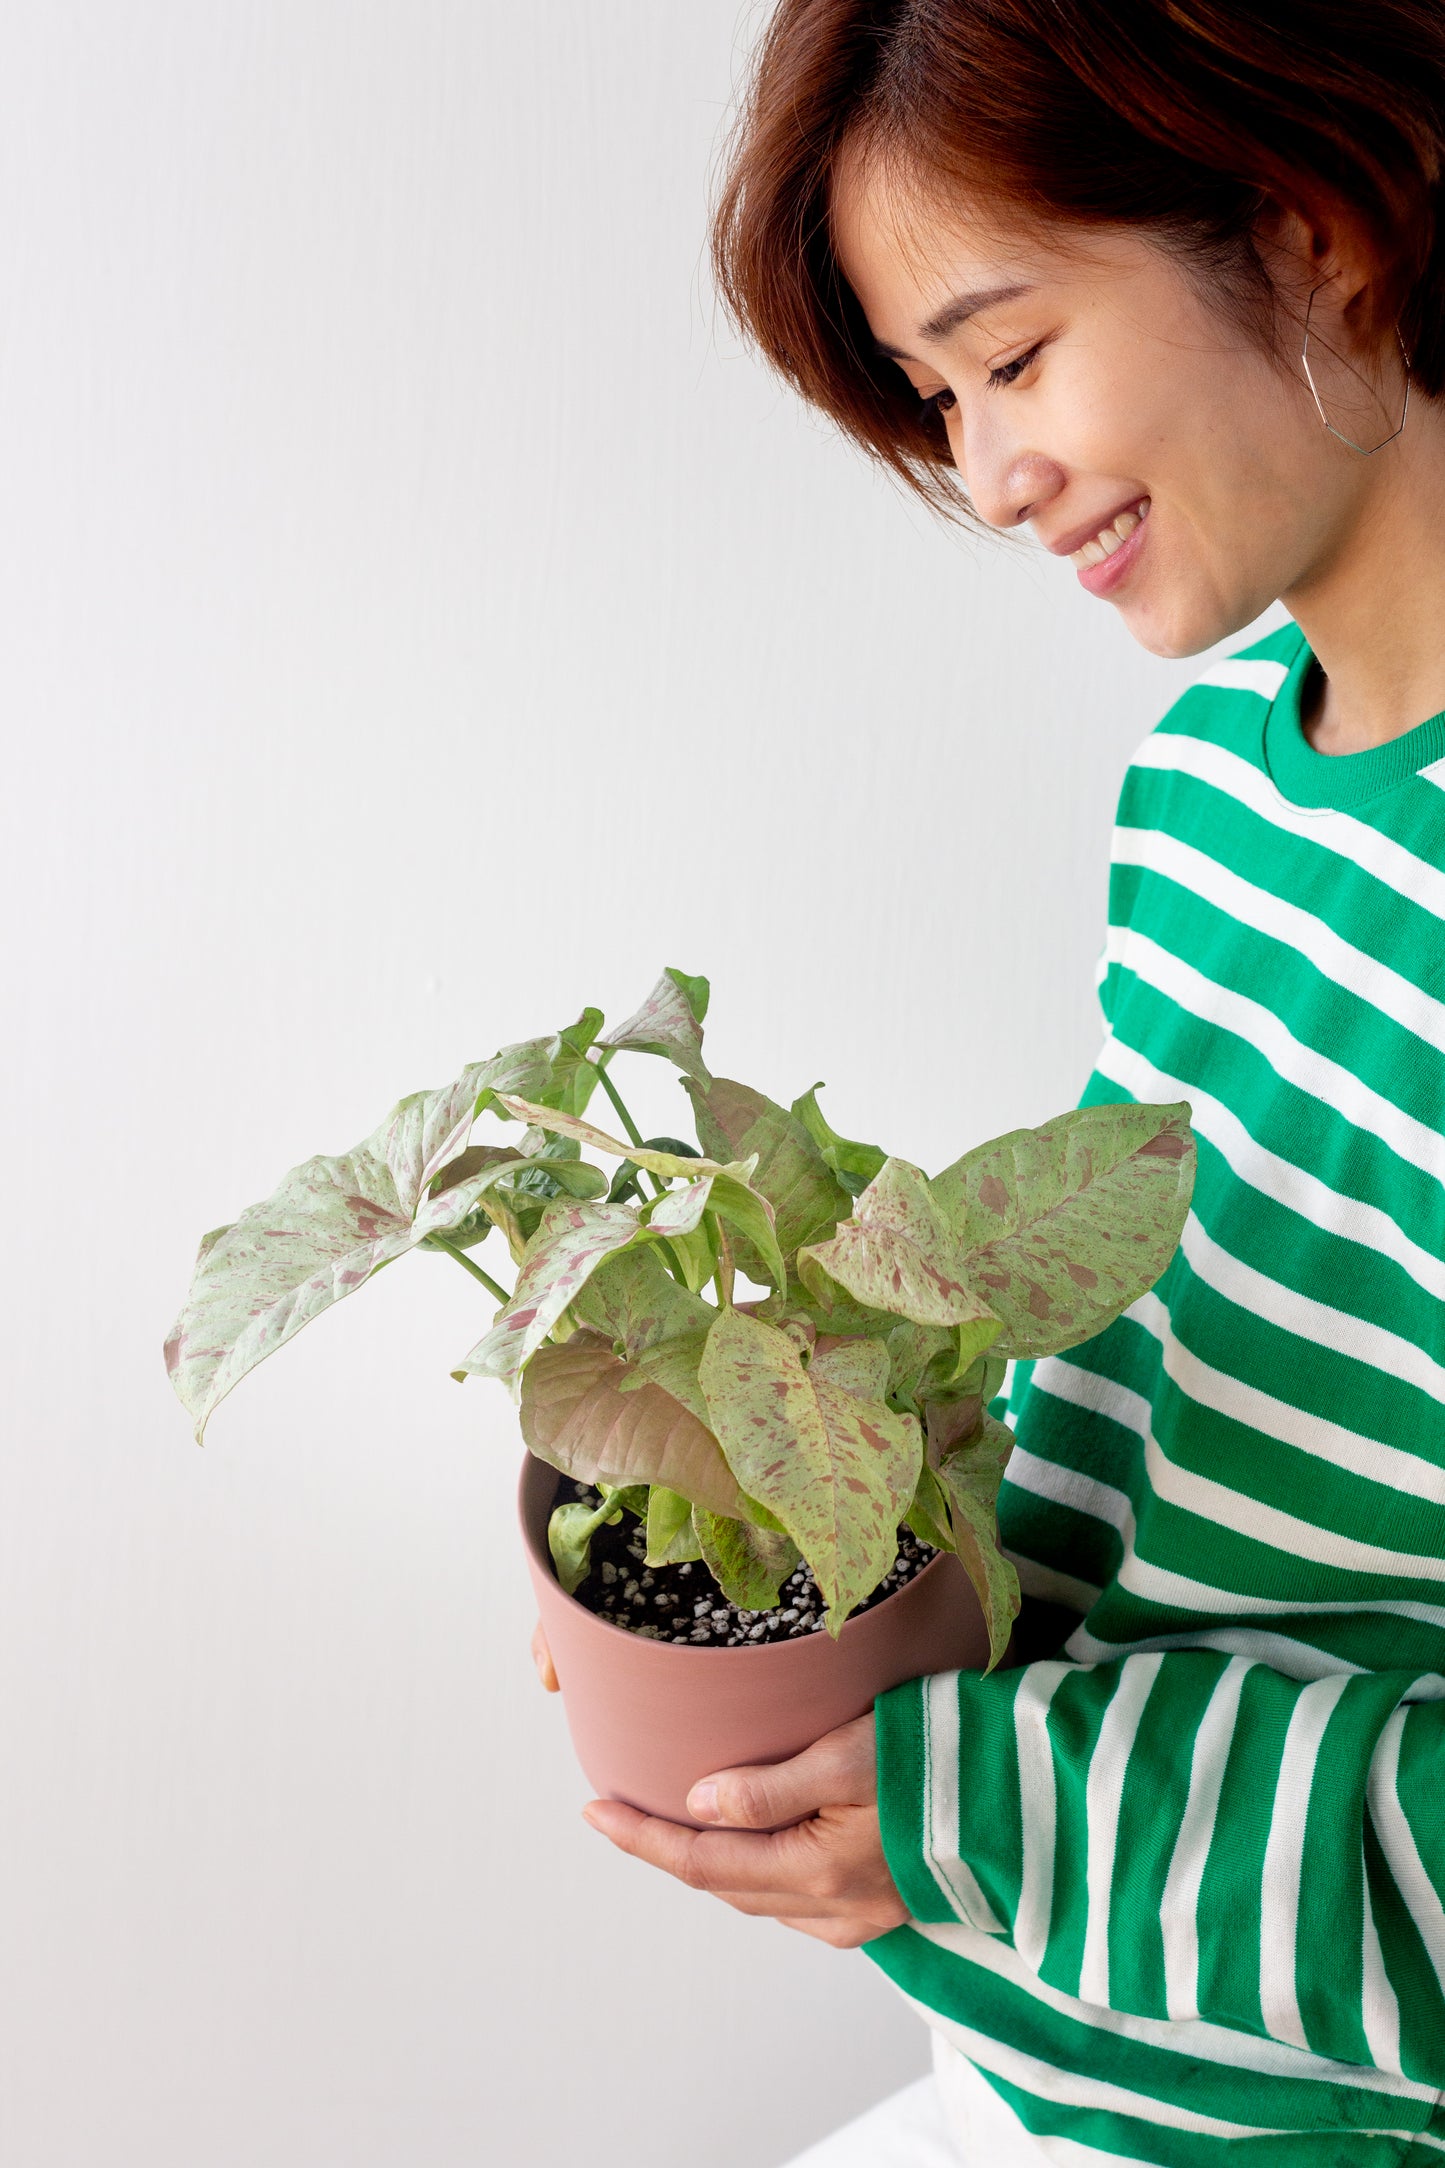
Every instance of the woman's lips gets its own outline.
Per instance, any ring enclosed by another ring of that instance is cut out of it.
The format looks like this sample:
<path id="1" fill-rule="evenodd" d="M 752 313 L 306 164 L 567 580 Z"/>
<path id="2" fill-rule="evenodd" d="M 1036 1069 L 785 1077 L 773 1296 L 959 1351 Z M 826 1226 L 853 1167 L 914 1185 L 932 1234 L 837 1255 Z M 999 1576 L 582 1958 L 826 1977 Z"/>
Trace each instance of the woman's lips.
<path id="1" fill-rule="evenodd" d="M 1153 523 L 1152 508 L 1112 554 L 1095 564 L 1077 566 L 1077 576 L 1080 584 L 1092 594 L 1103 597 L 1113 593 L 1128 576 L 1137 562 Z"/>

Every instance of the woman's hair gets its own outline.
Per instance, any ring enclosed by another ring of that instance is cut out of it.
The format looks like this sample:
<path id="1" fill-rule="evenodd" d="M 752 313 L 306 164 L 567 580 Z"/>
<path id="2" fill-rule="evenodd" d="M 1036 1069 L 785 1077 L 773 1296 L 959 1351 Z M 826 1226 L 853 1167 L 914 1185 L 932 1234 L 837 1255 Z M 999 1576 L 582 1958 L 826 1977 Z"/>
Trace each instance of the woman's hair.
<path id="1" fill-rule="evenodd" d="M 1276 347 L 1275 290 L 1255 238 L 1270 205 L 1344 216 L 1365 234 L 1376 268 L 1366 302 L 1369 330 L 1383 337 L 1397 323 L 1419 391 L 1445 391 L 1445 239 L 1440 212 L 1445 152 L 1445 0 L 781 0 L 765 33 L 728 153 L 711 239 L 718 289 L 735 323 L 803 396 L 940 511 L 964 507 L 940 418 L 926 419 L 897 366 L 877 354 L 861 309 L 837 263 L 831 220 L 832 183 L 841 150 L 877 157 L 935 199 L 962 192 L 1041 221 L 1132 228 L 1166 245 L 1199 277 L 1203 290 L 1265 346 Z"/>

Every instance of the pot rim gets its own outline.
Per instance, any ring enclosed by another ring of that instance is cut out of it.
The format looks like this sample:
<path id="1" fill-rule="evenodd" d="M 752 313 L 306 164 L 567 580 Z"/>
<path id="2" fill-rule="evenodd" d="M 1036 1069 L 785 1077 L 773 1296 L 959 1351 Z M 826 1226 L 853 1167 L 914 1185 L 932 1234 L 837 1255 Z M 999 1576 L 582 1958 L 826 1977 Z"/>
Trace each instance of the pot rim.
<path id="1" fill-rule="evenodd" d="M 550 1583 L 555 1596 L 612 1638 L 622 1633 L 631 1647 L 675 1658 L 713 1658 L 724 1656 L 795 1661 L 798 1653 L 820 1642 L 837 1649 L 846 1634 L 868 1628 L 869 1622 L 885 1612 L 888 1604 L 921 1586 L 955 1554 L 939 1551 L 920 1572 L 864 1613 L 850 1615 L 836 1640 L 824 1629 L 763 1644 L 722 1647 L 653 1639 L 619 1628 L 563 1589 L 545 1541 L 545 1517 L 534 1524 L 528 1490 L 541 1479 L 533 1472 L 537 1469 L 554 1478 L 554 1486 L 567 1479 L 563 1473 L 524 1447 L 517 1495 L 518 1513 L 524 1540 L 534 1566 Z"/>

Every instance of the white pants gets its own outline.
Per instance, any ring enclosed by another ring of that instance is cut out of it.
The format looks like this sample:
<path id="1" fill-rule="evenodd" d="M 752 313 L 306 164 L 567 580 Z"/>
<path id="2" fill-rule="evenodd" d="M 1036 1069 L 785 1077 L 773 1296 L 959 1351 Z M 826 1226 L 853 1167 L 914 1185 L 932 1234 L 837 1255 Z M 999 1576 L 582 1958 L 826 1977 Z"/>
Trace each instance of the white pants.
<path id="1" fill-rule="evenodd" d="M 934 2074 L 900 2091 L 794 2159 L 787 2168 L 1045 2168 L 1046 2154 L 971 2063 L 934 2033 Z"/>

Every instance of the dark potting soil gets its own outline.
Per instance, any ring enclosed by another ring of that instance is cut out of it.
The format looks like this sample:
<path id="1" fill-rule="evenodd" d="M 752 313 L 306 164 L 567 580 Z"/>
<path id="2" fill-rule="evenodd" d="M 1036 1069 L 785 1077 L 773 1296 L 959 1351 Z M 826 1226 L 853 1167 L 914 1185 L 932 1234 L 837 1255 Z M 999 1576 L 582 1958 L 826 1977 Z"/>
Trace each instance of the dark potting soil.
<path id="1" fill-rule="evenodd" d="M 731 1603 L 703 1561 L 652 1568 L 646 1567 L 644 1524 L 624 1509 L 617 1525 L 603 1525 L 592 1537 L 590 1571 L 575 1593 L 577 1601 L 606 1621 L 647 1638 L 703 1647 L 762 1646 L 824 1629 L 826 1609 L 811 1570 L 801 1562 L 781 1589 L 778 1608 L 756 1613 Z M 886 1579 L 850 1616 L 869 1610 L 917 1576 L 938 1553 L 906 1528 L 899 1528 L 899 1554 Z M 558 1501 L 573 1496 L 595 1508 L 601 1494 L 580 1482 L 563 1482 Z"/>

